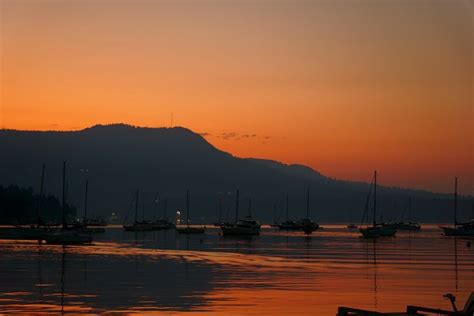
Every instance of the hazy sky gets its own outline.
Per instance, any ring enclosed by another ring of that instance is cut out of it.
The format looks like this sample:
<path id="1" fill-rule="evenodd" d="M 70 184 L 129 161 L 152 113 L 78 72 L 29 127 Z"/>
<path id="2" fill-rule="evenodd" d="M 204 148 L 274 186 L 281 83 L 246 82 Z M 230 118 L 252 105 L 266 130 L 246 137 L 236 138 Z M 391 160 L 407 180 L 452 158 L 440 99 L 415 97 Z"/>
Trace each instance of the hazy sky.
<path id="1" fill-rule="evenodd" d="M 455 174 L 460 178 L 461 192 L 474 193 L 474 179 L 473 28 L 474 0 L 468 0 L 320 0 L 53 0 L 1 0 L 1 123 L 4 128 L 54 130 L 79 129 L 99 123 L 123 122 L 143 126 L 170 126 L 172 112 L 175 125 L 184 126 L 202 134 L 217 147 L 239 156 L 268 158 L 290 163 L 304 163 L 331 177 L 369 181 L 374 168 L 379 169 L 381 183 L 450 192 Z"/>

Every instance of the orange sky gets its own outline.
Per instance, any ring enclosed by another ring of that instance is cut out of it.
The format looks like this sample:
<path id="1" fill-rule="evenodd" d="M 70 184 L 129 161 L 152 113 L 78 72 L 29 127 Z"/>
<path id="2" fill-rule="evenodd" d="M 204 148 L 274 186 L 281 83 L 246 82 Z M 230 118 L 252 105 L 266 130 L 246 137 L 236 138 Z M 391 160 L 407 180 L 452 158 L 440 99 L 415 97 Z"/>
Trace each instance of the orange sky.
<path id="1" fill-rule="evenodd" d="M 3 128 L 53 130 L 79 129 L 99 123 L 123 122 L 143 126 L 170 126 L 170 114 L 174 112 L 174 123 L 207 135 L 207 139 L 219 148 L 239 156 L 268 158 L 290 163 L 306 164 L 331 177 L 369 181 L 373 168 L 379 169 L 381 182 L 385 184 L 450 192 L 455 174 L 459 177 L 461 192 L 474 193 L 473 137 L 474 133 L 473 92 L 473 1 L 450 0 L 385 1 L 359 0 L 160 0 L 1 0 L 1 101 L 0 122 Z"/>

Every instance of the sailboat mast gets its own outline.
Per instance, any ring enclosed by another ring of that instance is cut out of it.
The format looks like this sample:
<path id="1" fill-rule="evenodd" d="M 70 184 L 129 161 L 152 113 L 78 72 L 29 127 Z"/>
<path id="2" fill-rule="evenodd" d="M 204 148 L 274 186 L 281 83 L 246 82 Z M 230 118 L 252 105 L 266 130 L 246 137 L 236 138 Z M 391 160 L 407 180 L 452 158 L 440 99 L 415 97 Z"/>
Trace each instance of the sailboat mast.
<path id="1" fill-rule="evenodd" d="M 309 204 L 310 198 L 309 193 L 310 195 L 309 189 L 308 187 L 307 191 L 307 195 L 306 208 L 306 218 L 309 219 Z"/>
<path id="2" fill-rule="evenodd" d="M 376 227 L 376 197 L 377 179 L 377 170 L 375 170 L 374 175 L 374 204 L 373 206 L 374 210 L 373 217 L 373 227 Z"/>
<path id="3" fill-rule="evenodd" d="M 44 185 L 45 169 L 45 165 L 43 162 L 42 169 L 41 181 L 40 190 L 39 202 L 37 216 L 37 220 L 38 228 L 41 224 L 41 212 L 43 196 Z"/>
<path id="4" fill-rule="evenodd" d="M 88 179 L 86 179 L 85 190 L 85 199 L 84 216 L 84 220 L 86 223 L 87 218 L 87 214 L 88 198 Z"/>
<path id="5" fill-rule="evenodd" d="M 235 221 L 237 224 L 238 219 L 238 215 L 239 203 L 239 190 L 237 190 L 236 193 L 236 208 L 235 214 L 236 216 Z"/>
<path id="6" fill-rule="evenodd" d="M 63 161 L 63 170 L 62 189 L 62 225 L 63 229 L 65 229 L 67 228 L 65 212 L 65 207 L 66 191 L 66 187 L 65 189 L 66 183 L 66 163 L 67 162 Z"/>
<path id="7" fill-rule="evenodd" d="M 289 197 L 287 193 L 286 198 L 286 220 L 288 223 L 289 217 Z"/>
<path id="8" fill-rule="evenodd" d="M 454 200 L 454 225 L 456 228 L 457 224 L 457 188 L 458 180 L 456 176 L 455 179 L 455 183 Z"/>
<path id="9" fill-rule="evenodd" d="M 187 215 L 186 216 L 187 225 L 189 228 L 189 190 L 187 190 L 186 195 L 186 211 Z"/>
<path id="10" fill-rule="evenodd" d="M 138 221 L 138 201 L 139 191 L 137 188 L 136 192 L 136 196 L 135 211 L 135 223 L 139 222 Z"/>

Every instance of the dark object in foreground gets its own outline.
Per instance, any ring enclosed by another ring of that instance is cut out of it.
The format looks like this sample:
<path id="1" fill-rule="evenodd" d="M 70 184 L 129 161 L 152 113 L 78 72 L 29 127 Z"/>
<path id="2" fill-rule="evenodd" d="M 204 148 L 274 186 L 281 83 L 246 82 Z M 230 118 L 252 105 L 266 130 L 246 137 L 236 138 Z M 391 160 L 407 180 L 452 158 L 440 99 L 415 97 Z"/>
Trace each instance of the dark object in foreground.
<path id="1" fill-rule="evenodd" d="M 453 311 L 444 310 L 425 307 L 415 306 L 407 306 L 406 312 L 391 312 L 385 313 L 352 308 L 346 307 L 339 307 L 338 310 L 337 316 L 369 316 L 386 315 L 384 316 L 393 315 L 391 316 L 400 315 L 445 315 L 468 316 L 474 316 L 474 292 L 471 292 L 471 294 L 467 300 L 463 310 L 458 310 L 455 303 L 456 298 L 453 294 L 448 294 L 444 295 L 444 298 L 449 299 L 453 307 Z"/>

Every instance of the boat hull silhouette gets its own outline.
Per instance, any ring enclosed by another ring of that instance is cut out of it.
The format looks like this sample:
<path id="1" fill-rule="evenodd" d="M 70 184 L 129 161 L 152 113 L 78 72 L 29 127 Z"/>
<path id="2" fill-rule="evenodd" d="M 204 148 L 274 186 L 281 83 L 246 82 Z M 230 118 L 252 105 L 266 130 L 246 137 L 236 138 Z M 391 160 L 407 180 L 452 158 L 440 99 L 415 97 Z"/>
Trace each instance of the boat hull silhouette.
<path id="1" fill-rule="evenodd" d="M 303 226 L 301 223 L 294 221 L 286 221 L 284 222 L 283 222 L 277 226 L 280 230 L 300 230 L 304 227 Z"/>
<path id="2" fill-rule="evenodd" d="M 314 222 L 309 219 L 303 219 L 301 222 L 303 232 L 308 235 L 317 230 L 318 228 L 319 230 L 319 224 L 318 224 Z"/>
<path id="3" fill-rule="evenodd" d="M 158 220 L 152 223 L 152 229 L 155 230 L 163 230 L 172 229 L 176 228 L 176 225 L 166 220 Z"/>
<path id="4" fill-rule="evenodd" d="M 445 237 L 446 236 L 474 236 L 474 225 L 470 226 L 452 227 L 441 227 L 441 229 L 443 229 Z"/>
<path id="5" fill-rule="evenodd" d="M 127 225 L 123 225 L 124 230 L 127 231 L 152 231 L 153 229 L 153 225 L 150 223 L 134 223 L 136 224 Z"/>
<path id="6" fill-rule="evenodd" d="M 260 233 L 261 226 L 257 221 L 249 220 L 240 220 L 235 224 L 228 224 L 221 227 L 223 235 L 232 235 L 236 236 L 239 235 L 246 236 L 250 236 L 259 235 Z"/>
<path id="7" fill-rule="evenodd" d="M 402 223 L 397 223 L 383 224 L 382 226 L 389 228 L 392 228 L 398 230 L 413 231 L 420 230 L 422 226 L 417 223 L 406 223 L 400 222 Z"/>
<path id="8" fill-rule="evenodd" d="M 396 229 L 390 227 L 376 226 L 372 227 L 362 228 L 359 230 L 364 238 L 368 238 L 387 237 L 391 237 L 395 236 L 396 232 Z"/>

